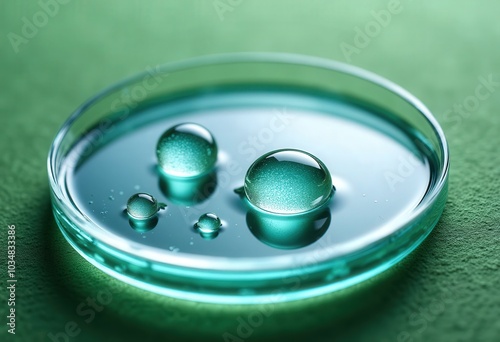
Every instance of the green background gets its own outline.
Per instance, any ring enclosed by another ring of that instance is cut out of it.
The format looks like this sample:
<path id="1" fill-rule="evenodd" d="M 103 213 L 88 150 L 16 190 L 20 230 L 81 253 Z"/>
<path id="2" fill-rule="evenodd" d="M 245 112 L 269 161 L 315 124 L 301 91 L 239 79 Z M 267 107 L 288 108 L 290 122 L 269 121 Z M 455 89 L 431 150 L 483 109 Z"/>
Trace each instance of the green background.
<path id="1" fill-rule="evenodd" d="M 235 335 L 240 321 L 257 316 L 257 308 L 220 306 L 186 302 L 158 296 L 123 284 L 99 271 L 81 258 L 62 237 L 52 217 L 46 168 L 46 157 L 51 142 L 61 124 L 78 105 L 105 87 L 125 77 L 163 63 L 211 53 L 250 51 L 269 51 L 301 53 L 339 60 L 371 70 L 401 85 L 417 96 L 435 113 L 447 136 L 451 150 L 450 197 L 441 220 L 427 240 L 413 253 L 396 267 L 372 280 L 339 293 L 303 301 L 270 306 L 266 312 L 272 311 L 243 341 L 337 341 L 496 341 L 500 335 L 500 212 L 499 197 L 500 93 L 498 85 L 485 100 L 471 101 L 480 78 L 491 76 L 500 83 L 500 1 L 401 0 L 402 11 L 392 16 L 388 24 L 369 39 L 369 44 L 346 59 L 341 49 L 341 43 L 353 45 L 357 27 L 361 29 L 374 20 L 371 12 L 387 8 L 389 1 L 290 1 L 247 0 L 225 12 L 221 21 L 212 1 L 74 1 L 59 6 L 58 12 L 43 23 L 43 17 L 32 18 L 43 9 L 37 1 L 2 1 L 0 5 L 0 216 L 1 318 L 7 315 L 6 267 L 7 225 L 15 223 L 17 232 L 17 335 L 7 335 L 6 318 L 0 319 L 0 340 L 37 341 L 48 340 L 47 334 L 63 331 L 67 322 L 76 321 L 80 333 L 70 341 L 107 340 L 222 341 L 225 332 Z M 96 297 L 100 291 L 109 291 L 113 298 L 88 324 L 75 310 L 90 297 Z M 15 50 L 9 39 L 9 32 L 22 36 L 23 18 L 43 25 Z M 465 101 L 475 106 L 468 112 L 446 112 Z"/>

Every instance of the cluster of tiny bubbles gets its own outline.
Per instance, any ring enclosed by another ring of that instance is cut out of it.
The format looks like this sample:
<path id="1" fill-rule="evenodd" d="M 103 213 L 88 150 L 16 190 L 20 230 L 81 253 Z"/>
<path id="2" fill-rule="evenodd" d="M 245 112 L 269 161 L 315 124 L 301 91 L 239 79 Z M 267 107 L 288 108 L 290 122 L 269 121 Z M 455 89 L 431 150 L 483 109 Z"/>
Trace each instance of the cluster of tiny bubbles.
<path id="1" fill-rule="evenodd" d="M 216 214 L 210 213 L 206 213 L 201 215 L 198 220 L 195 224 L 195 228 L 204 239 L 212 239 L 218 236 L 222 223 L 220 219 Z"/>
<path id="2" fill-rule="evenodd" d="M 186 178 L 201 176 L 213 170 L 217 160 L 217 146 L 215 140 L 210 132 L 203 126 L 193 123 L 182 123 L 170 128 L 163 133 L 158 142 L 156 152 L 159 166 L 161 170 L 166 176 Z"/>
<path id="3" fill-rule="evenodd" d="M 145 193 L 137 193 L 128 198 L 126 210 L 129 220 L 130 225 L 135 229 L 141 231 L 145 231 L 154 228 L 158 221 L 157 213 L 166 207 L 166 204 L 158 202 L 152 195 Z"/>
<path id="4" fill-rule="evenodd" d="M 260 157 L 251 165 L 246 174 L 243 189 L 238 189 L 234 191 L 246 197 L 251 206 L 261 211 L 268 213 L 282 215 L 294 215 L 306 213 L 322 207 L 329 201 L 335 189 L 332 183 L 331 175 L 323 162 L 311 154 L 297 149 L 282 149 L 269 152 Z"/>

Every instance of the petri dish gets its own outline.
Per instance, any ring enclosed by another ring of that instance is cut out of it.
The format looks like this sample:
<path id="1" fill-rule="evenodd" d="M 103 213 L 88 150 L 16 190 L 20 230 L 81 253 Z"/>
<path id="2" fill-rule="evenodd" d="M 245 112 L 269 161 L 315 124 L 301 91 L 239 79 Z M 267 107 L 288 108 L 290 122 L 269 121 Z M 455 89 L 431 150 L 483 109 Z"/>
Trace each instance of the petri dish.
<path id="1" fill-rule="evenodd" d="M 429 234 L 439 219 L 446 201 L 449 158 L 445 136 L 431 113 L 419 100 L 397 85 L 368 71 L 325 59 L 288 54 L 244 53 L 208 56 L 169 64 L 148 71 L 108 88 L 78 108 L 57 133 L 49 154 L 48 167 L 54 216 L 61 231 L 69 243 L 88 261 L 111 276 L 143 289 L 182 299 L 215 303 L 248 304 L 297 300 L 338 290 L 365 280 L 389 268 L 414 250 Z M 310 193 L 275 185 L 276 176 L 266 178 L 269 184 L 251 189 L 251 198 L 265 198 L 255 208 L 243 191 L 248 170 L 261 156 L 274 157 L 273 151 L 281 155 L 283 150 L 304 152 L 325 168 L 333 190 L 316 209 L 304 216 L 293 211 L 269 212 L 266 201 L 285 201 L 291 196 L 298 199 Z M 197 177 L 172 177 L 161 170 L 175 173 L 176 161 L 164 169 L 158 163 L 159 140 L 169 129 L 179 133 L 177 127 L 199 130 L 210 148 L 185 147 L 161 156 L 179 155 L 198 162 L 206 150 L 216 151 L 216 158 L 209 159 L 207 170 L 197 169 Z M 134 221 L 126 212 L 127 202 L 134 194 L 157 206 L 152 220 Z"/>

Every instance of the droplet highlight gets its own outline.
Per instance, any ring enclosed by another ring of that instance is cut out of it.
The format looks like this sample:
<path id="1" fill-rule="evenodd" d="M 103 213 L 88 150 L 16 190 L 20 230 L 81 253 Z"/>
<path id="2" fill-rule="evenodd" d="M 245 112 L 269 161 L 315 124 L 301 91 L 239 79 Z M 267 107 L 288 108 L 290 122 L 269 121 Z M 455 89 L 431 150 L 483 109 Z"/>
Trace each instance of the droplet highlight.
<path id="1" fill-rule="evenodd" d="M 259 209 L 269 213 L 288 215 L 305 213 L 321 207 L 330 199 L 334 191 L 331 176 L 326 166 L 317 158 L 311 154 L 300 150 L 290 149 L 283 149 L 270 152 L 260 157 L 250 166 L 245 177 L 244 194 L 250 204 Z"/>
<path id="2" fill-rule="evenodd" d="M 215 140 L 210 132 L 203 126 L 193 123 L 184 123 L 175 126 L 165 131 L 158 141 L 156 150 L 159 168 L 168 176 L 175 177 L 197 177 L 205 174 L 211 171 L 214 167 L 217 160 L 217 146 Z"/>

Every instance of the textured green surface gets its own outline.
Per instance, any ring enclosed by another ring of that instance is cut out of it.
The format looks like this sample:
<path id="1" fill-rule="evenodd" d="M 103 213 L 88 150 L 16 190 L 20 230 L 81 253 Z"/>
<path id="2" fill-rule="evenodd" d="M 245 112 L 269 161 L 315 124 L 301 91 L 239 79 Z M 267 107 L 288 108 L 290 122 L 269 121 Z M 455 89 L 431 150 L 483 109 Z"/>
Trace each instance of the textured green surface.
<path id="1" fill-rule="evenodd" d="M 1 286 L 0 317 L 6 317 L 6 224 L 17 225 L 17 335 L 8 336 L 4 318 L 0 319 L 0 340 L 35 341 L 48 340 L 47 334 L 62 331 L 68 322 L 75 321 L 81 330 L 71 341 L 107 340 L 222 341 L 225 331 L 236 336 L 239 321 L 257 317 L 256 308 L 228 307 L 184 302 L 155 295 L 125 285 L 103 274 L 81 258 L 66 242 L 57 229 L 51 214 L 45 161 L 51 140 L 66 117 L 82 102 L 103 88 L 127 76 L 165 62 L 211 53 L 242 51 L 271 51 L 303 53 L 346 61 L 340 47 L 342 42 L 353 44 L 356 27 L 362 28 L 374 18 L 370 11 L 386 8 L 389 1 L 294 1 L 247 0 L 224 14 L 221 21 L 211 1 L 69 1 L 15 53 L 7 37 L 8 32 L 21 34 L 23 16 L 30 20 L 41 8 L 37 1 L 2 1 L 0 8 L 0 188 Z M 446 112 L 468 100 L 480 83 L 478 78 L 491 76 L 500 82 L 500 1 L 402 1 L 402 10 L 361 49 L 352 55 L 349 62 L 380 74 L 398 83 L 419 97 L 436 114 L 449 139 L 452 162 L 449 199 L 443 217 L 434 231 L 418 250 L 392 270 L 351 290 L 310 300 L 266 307 L 263 322 L 244 340 L 269 341 L 303 340 L 332 341 L 396 341 L 405 339 L 418 341 L 497 341 L 500 334 L 500 207 L 499 203 L 500 87 L 495 88 L 470 112 Z M 90 297 L 96 297 L 100 291 L 111 291 L 113 300 L 94 316 L 77 314 L 76 309 Z"/>

